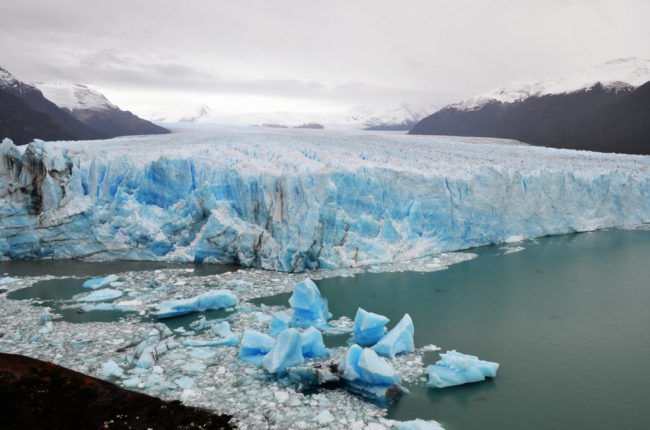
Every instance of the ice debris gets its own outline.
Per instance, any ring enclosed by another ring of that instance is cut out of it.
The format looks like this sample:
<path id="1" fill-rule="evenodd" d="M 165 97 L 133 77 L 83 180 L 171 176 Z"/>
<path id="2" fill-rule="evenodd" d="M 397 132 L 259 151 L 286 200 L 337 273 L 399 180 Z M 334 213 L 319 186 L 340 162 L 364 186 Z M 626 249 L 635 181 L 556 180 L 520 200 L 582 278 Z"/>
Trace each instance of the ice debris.
<path id="1" fill-rule="evenodd" d="M 116 304 L 108 303 L 102 303 L 100 304 L 94 304 L 96 305 L 91 304 L 82 306 L 83 307 L 79 308 L 85 312 L 100 311 L 114 311 L 129 312 L 133 312 L 134 310 L 125 306 L 121 306 Z"/>
<path id="2" fill-rule="evenodd" d="M 92 302 L 99 301 L 112 300 L 121 297 L 123 293 L 121 291 L 112 289 L 102 289 L 104 290 L 95 291 L 87 296 L 77 299 L 78 302 Z"/>
<path id="3" fill-rule="evenodd" d="M 41 325 L 45 325 L 47 322 L 52 321 L 52 317 L 51 315 L 46 313 L 47 314 L 43 314 L 40 316 L 38 324 Z"/>
<path id="4" fill-rule="evenodd" d="M 432 388 L 440 388 L 474 382 L 483 381 L 487 377 L 495 377 L 499 366 L 497 363 L 480 360 L 475 356 L 467 355 L 452 350 L 444 354 L 440 354 L 441 359 L 435 365 L 431 365 L 426 368 L 429 380 L 427 385 Z"/>
<path id="5" fill-rule="evenodd" d="M 276 342 L 275 339 L 265 334 L 252 330 L 245 330 L 241 342 L 240 352 L 237 357 L 242 360 L 260 367 L 262 364 L 263 357 L 272 349 Z"/>
<path id="6" fill-rule="evenodd" d="M 348 390 L 380 404 L 385 404 L 393 402 L 397 400 L 405 390 L 401 385 L 401 380 L 395 369 L 382 358 L 377 355 L 372 349 L 364 349 L 357 345 L 352 345 L 349 349 L 341 370 L 342 374 L 341 378 Z"/>
<path id="7" fill-rule="evenodd" d="M 375 344 L 383 337 L 386 332 L 385 326 L 390 320 L 384 316 L 369 312 L 359 307 L 355 317 L 353 331 L 353 335 L 349 342 L 364 346 L 370 346 Z"/>
<path id="8" fill-rule="evenodd" d="M 83 285 L 84 288 L 97 289 L 109 285 L 113 282 L 118 281 L 118 276 L 114 275 L 110 275 L 102 278 L 97 278 L 86 281 Z"/>
<path id="9" fill-rule="evenodd" d="M 112 376 L 119 377 L 123 376 L 124 371 L 116 362 L 112 360 L 108 360 L 108 361 L 102 364 L 102 374 L 108 377 Z"/>
<path id="10" fill-rule="evenodd" d="M 127 357 L 128 362 L 136 363 L 137 368 L 147 369 L 151 368 L 155 363 L 158 356 L 180 345 L 171 337 L 173 334 L 169 328 L 165 324 L 157 323 L 154 328 L 146 331 L 143 337 L 145 338 L 136 348 L 133 354 Z"/>
<path id="11" fill-rule="evenodd" d="M 198 312 L 210 310 L 224 309 L 234 307 L 237 303 L 237 297 L 229 290 L 213 290 L 192 298 L 169 301 L 162 302 L 158 307 L 157 317 L 162 318 L 167 318 L 186 314 L 194 312 Z"/>
<path id="12" fill-rule="evenodd" d="M 298 327 L 321 326 L 326 325 L 328 319 L 332 316 L 327 307 L 327 300 L 321 296 L 319 289 L 313 281 L 309 279 L 305 280 L 294 285 L 293 289 L 293 293 L 289 300 L 289 302 L 294 311 L 291 324 Z"/>
<path id="13" fill-rule="evenodd" d="M 283 331 L 289 328 L 289 324 L 291 321 L 291 317 L 284 312 L 279 312 L 274 314 L 270 322 L 269 328 L 267 332 L 270 336 L 276 337 Z"/>
<path id="14" fill-rule="evenodd" d="M 392 427 L 398 430 L 444 430 L 437 421 L 430 420 L 432 421 L 427 421 L 420 419 L 416 419 L 411 421 L 390 421 Z"/>
<path id="15" fill-rule="evenodd" d="M 4 278 L 0 278 L 0 285 L 5 285 L 14 282 L 18 281 L 19 279 L 8 277 L 2 277 Z"/>
<path id="16" fill-rule="evenodd" d="M 380 355 L 386 357 L 394 358 L 396 354 L 406 353 L 414 352 L 414 342 L 413 338 L 414 334 L 414 328 L 412 320 L 408 314 L 405 314 L 401 321 L 380 340 L 372 349 Z"/>
<path id="17" fill-rule="evenodd" d="M 286 375 L 288 367 L 293 367 L 301 364 L 305 361 L 302 352 L 302 337 L 299 331 L 293 328 L 290 328 L 280 333 L 274 345 L 268 353 L 263 357 L 262 362 L 263 367 L 270 373 L 277 373 L 280 377 Z"/>
<path id="18" fill-rule="evenodd" d="M 221 339 L 215 340 L 204 340 L 188 339 L 183 342 L 184 346 L 197 347 L 209 347 L 230 346 L 234 346 L 240 343 L 239 339 L 236 334 L 231 331 L 229 323 L 225 321 L 212 327 L 212 332 Z M 203 319 L 199 321 L 206 321 Z"/>

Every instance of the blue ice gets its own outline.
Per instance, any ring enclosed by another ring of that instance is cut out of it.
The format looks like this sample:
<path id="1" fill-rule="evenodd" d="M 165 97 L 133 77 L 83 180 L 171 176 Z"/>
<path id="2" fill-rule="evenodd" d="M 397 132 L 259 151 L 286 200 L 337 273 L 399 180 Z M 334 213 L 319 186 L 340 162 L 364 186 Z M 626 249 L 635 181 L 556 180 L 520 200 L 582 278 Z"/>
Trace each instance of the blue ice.
<path id="1" fill-rule="evenodd" d="M 414 342 L 413 338 L 414 334 L 414 328 L 413 323 L 409 315 L 405 314 L 401 321 L 380 340 L 372 349 L 380 355 L 386 357 L 394 358 L 397 354 L 413 352 L 414 350 Z"/>
<path id="2" fill-rule="evenodd" d="M 113 376 L 117 377 L 121 377 L 124 373 L 124 371 L 117 363 L 112 360 L 108 360 L 108 361 L 102 364 L 102 374 L 108 377 Z"/>
<path id="3" fill-rule="evenodd" d="M 18 281 L 20 279 L 8 277 L 2 277 L 4 278 L 0 278 L 0 285 L 5 285 L 14 282 Z"/>
<path id="4" fill-rule="evenodd" d="M 302 352 L 302 337 L 299 331 L 294 328 L 289 328 L 278 335 L 276 342 L 270 351 L 263 357 L 262 362 L 263 367 L 270 373 L 277 373 L 280 377 L 286 374 L 286 368 L 297 366 L 304 362 L 304 358 Z"/>
<path id="5" fill-rule="evenodd" d="M 259 367 L 261 366 L 263 357 L 272 349 L 276 342 L 275 339 L 265 334 L 252 330 L 245 330 L 241 342 L 240 350 L 238 356 L 239 359 L 255 365 Z"/>
<path id="6" fill-rule="evenodd" d="M 83 285 L 84 288 L 97 289 L 108 285 L 118 280 L 118 276 L 114 275 L 110 275 L 102 278 L 97 278 L 86 281 Z"/>
<path id="7" fill-rule="evenodd" d="M 294 285 L 293 289 L 293 293 L 289 300 L 289 302 L 294 311 L 291 324 L 298 327 L 304 327 L 326 325 L 328 319 L 332 316 L 327 307 L 327 299 L 322 297 L 318 288 L 314 282 L 309 279 L 305 280 Z"/>
<path id="8" fill-rule="evenodd" d="M 401 394 L 402 390 L 400 386 L 401 380 L 394 368 L 372 350 L 367 348 L 364 349 L 357 345 L 352 345 L 349 349 L 342 367 L 343 373 L 341 377 L 347 389 L 364 397 L 370 400 L 385 404 L 392 401 Z"/>
<path id="9" fill-rule="evenodd" d="M 320 358 L 329 355 L 328 351 L 325 347 L 322 333 L 314 327 L 310 327 L 301 333 L 301 341 L 302 355 L 307 358 Z"/>
<path id="10" fill-rule="evenodd" d="M 224 309 L 236 306 L 237 302 L 236 296 L 229 290 L 213 290 L 192 298 L 169 301 L 164 301 L 159 305 L 157 314 L 158 318 L 167 318 L 186 314 L 194 312 L 200 312 L 210 310 Z"/>
<path id="11" fill-rule="evenodd" d="M 129 312 L 133 312 L 134 310 L 128 307 L 114 304 L 110 303 L 102 303 L 100 304 L 94 304 L 96 305 L 91 304 L 82 306 L 81 308 L 84 312 L 101 311 L 114 311 Z"/>
<path id="12" fill-rule="evenodd" d="M 284 312 L 279 312 L 274 314 L 271 320 L 267 333 L 271 336 L 275 337 L 288 328 L 292 318 Z"/>
<path id="13" fill-rule="evenodd" d="M 427 386 L 434 388 L 441 388 L 475 382 L 482 381 L 487 377 L 495 377 L 499 366 L 498 363 L 479 360 L 476 356 L 466 355 L 452 350 L 444 354 L 440 354 L 441 359 L 434 365 L 429 365 L 426 369 L 429 379 Z"/>
<path id="14" fill-rule="evenodd" d="M 120 291 L 112 289 L 104 289 L 102 290 L 94 291 L 87 296 L 77 299 L 78 302 L 94 302 L 99 301 L 112 300 L 121 297 L 123 293 Z"/>
<path id="15" fill-rule="evenodd" d="M 389 322 L 389 319 L 381 315 L 370 312 L 368 312 L 361 308 L 359 308 L 355 317 L 353 331 L 353 335 L 349 342 L 364 346 L 368 346 L 376 344 L 384 335 L 386 331 L 385 325 Z"/>
<path id="16" fill-rule="evenodd" d="M 228 322 L 225 321 L 213 326 L 212 330 L 214 334 L 220 337 L 220 346 L 232 346 L 236 345 L 240 343 L 239 339 L 236 334 L 231 331 L 230 326 Z"/>

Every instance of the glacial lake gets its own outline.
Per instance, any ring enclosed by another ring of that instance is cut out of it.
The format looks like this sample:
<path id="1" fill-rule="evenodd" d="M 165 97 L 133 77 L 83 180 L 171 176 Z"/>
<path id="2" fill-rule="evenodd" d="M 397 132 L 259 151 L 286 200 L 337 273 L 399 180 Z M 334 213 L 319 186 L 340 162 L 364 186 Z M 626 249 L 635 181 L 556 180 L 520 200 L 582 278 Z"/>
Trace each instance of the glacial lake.
<path id="1" fill-rule="evenodd" d="M 353 318 L 358 307 L 388 316 L 390 329 L 407 312 L 414 320 L 416 348 L 433 343 L 444 351 L 453 349 L 501 364 L 496 378 L 479 383 L 439 390 L 427 389 L 425 383 L 406 385 L 412 392 L 390 408 L 388 418 L 402 420 L 418 418 L 438 420 L 446 430 L 501 429 L 521 430 L 526 429 L 646 429 L 650 424 L 650 374 L 647 370 L 650 357 L 650 230 L 614 230 L 542 238 L 508 246 L 496 245 L 469 250 L 479 257 L 436 272 L 361 273 L 353 277 L 338 277 L 316 281 L 335 319 L 344 315 Z M 97 276 L 128 270 L 154 270 L 165 263 L 124 262 L 93 264 L 71 261 L 0 262 L 0 272 L 10 276 L 51 274 L 58 276 Z M 286 305 L 290 294 L 281 294 L 252 301 L 257 304 Z M 197 274 L 220 273 L 233 267 L 188 265 L 197 270 Z M 343 345 L 347 336 L 326 337 L 327 346 Z M 438 361 L 438 352 L 426 352 L 425 365 Z M 506 248 L 512 250 L 519 245 L 523 250 L 506 254 Z"/>

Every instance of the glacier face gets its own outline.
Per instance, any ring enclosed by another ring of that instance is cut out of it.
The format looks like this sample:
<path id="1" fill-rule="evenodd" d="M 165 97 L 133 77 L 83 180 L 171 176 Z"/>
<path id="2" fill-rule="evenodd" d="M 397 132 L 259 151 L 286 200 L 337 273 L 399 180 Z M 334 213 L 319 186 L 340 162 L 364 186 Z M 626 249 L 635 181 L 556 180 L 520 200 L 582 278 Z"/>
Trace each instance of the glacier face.
<path id="1" fill-rule="evenodd" d="M 282 271 L 343 267 L 406 260 L 436 253 L 504 242 L 515 235 L 527 238 L 650 222 L 650 157 L 615 155 L 531 147 L 482 144 L 488 140 L 432 136 L 408 136 L 391 133 L 357 132 L 325 132 L 321 130 L 266 130 L 202 125 L 177 129 L 173 135 L 122 138 L 106 141 L 35 143 L 20 148 L 5 139 L 0 147 L 0 258 L 77 258 L 149 260 L 238 264 Z"/>

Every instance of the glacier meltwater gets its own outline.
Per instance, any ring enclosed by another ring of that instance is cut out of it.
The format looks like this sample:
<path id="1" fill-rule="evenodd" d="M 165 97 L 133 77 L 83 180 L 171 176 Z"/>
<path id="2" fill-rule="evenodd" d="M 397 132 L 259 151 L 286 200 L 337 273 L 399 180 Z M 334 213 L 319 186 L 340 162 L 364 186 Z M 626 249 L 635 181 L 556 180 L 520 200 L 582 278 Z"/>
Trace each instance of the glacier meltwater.
<path id="1" fill-rule="evenodd" d="M 495 144 L 493 140 L 318 130 L 273 130 L 218 127 L 210 129 L 181 130 L 169 135 L 86 142 L 36 142 L 20 148 L 5 139 L 0 146 L 0 253 L 1 259 L 51 258 L 127 259 L 189 262 L 232 263 L 281 271 L 347 267 L 412 259 L 436 253 L 504 242 L 514 237 L 528 238 L 650 222 L 650 157 L 603 154 L 523 146 Z"/>

